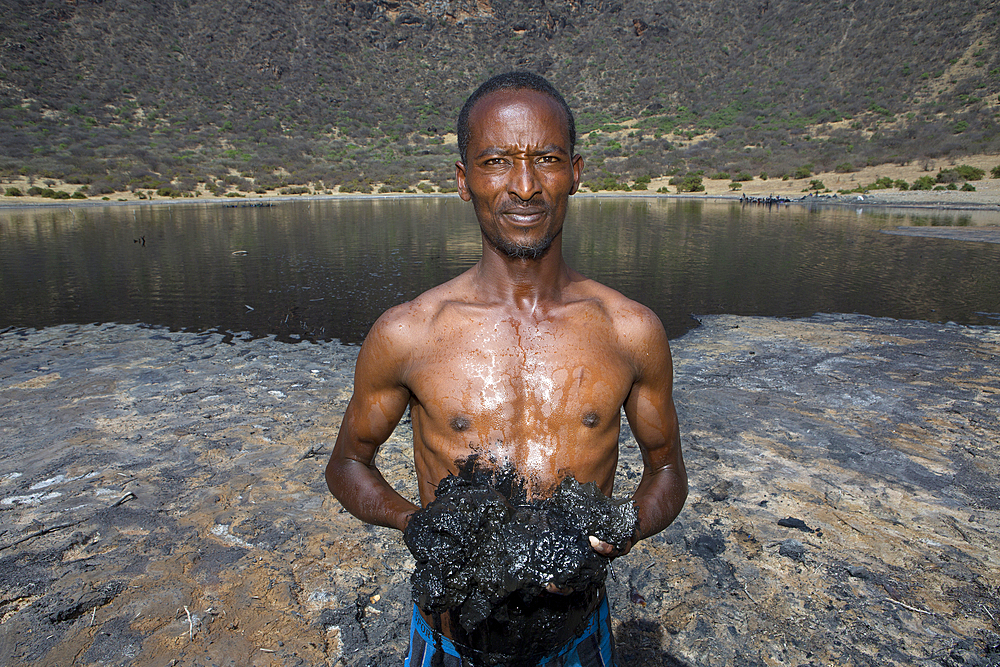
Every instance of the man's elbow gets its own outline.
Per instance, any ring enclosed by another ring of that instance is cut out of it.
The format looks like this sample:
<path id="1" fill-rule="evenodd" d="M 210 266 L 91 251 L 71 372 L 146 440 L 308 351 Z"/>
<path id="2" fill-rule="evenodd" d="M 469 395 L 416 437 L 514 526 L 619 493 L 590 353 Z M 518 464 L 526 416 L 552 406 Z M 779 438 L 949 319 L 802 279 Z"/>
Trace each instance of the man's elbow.
<path id="1" fill-rule="evenodd" d="M 675 488 L 675 492 L 677 500 L 677 508 L 678 512 L 683 506 L 688 496 L 689 490 L 688 478 L 684 467 L 680 466 L 675 472 L 676 481 Z"/>
<path id="2" fill-rule="evenodd" d="M 325 477 L 328 488 L 333 496 L 340 499 L 344 489 L 343 486 L 345 476 L 343 467 L 345 463 L 344 459 L 337 457 L 335 452 L 329 460 L 325 469 Z"/>

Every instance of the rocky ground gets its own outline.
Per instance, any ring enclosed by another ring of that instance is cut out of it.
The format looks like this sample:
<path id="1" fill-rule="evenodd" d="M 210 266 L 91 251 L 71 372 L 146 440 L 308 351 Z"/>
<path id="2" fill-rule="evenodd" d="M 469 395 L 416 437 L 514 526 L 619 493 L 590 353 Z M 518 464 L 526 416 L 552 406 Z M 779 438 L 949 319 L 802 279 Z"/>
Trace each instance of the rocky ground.
<path id="1" fill-rule="evenodd" d="M 0 339 L 0 654 L 16 665 L 400 665 L 407 641 L 411 560 L 398 533 L 364 525 L 344 512 L 327 491 L 321 473 L 349 394 L 356 348 L 330 344 L 293 344 L 104 324 L 4 332 Z M 1000 665 L 1000 330 L 850 316 L 819 316 L 798 320 L 713 316 L 675 343 L 676 393 L 692 495 L 677 522 L 615 563 L 610 589 L 622 665 Z M 405 495 L 416 497 L 407 423 L 403 423 L 379 455 L 382 471 Z M 626 429 L 617 493 L 629 494 L 642 470 L 638 451 Z"/>

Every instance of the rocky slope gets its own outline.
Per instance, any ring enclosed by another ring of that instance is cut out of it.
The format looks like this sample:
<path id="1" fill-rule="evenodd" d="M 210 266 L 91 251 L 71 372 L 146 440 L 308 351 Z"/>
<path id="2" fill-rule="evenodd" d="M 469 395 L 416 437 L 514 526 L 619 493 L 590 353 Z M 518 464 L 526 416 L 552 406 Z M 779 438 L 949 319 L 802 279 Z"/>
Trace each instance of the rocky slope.
<path id="1" fill-rule="evenodd" d="M 231 2 L 220 0 L 36 0 L 0 2 L 0 170 L 78 179 L 80 183 L 185 188 L 208 177 L 232 187 L 322 181 L 326 184 L 423 178 L 442 184 L 451 178 L 452 149 L 441 147 L 463 98 L 488 75 L 511 69 L 530 69 L 551 78 L 578 111 L 583 132 L 597 131 L 587 147 L 592 166 L 617 176 L 659 175 L 678 168 L 787 173 L 808 162 L 823 168 L 996 151 L 1000 145 L 1000 17 L 996 0 L 838 2 L 683 0 L 490 0 Z"/>

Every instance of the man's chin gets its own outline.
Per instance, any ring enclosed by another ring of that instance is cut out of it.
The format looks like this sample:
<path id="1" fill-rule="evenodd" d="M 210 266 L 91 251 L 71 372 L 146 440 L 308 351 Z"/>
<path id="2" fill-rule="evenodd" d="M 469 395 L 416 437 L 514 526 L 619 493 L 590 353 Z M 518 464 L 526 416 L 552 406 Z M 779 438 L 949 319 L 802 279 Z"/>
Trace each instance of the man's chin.
<path id="1" fill-rule="evenodd" d="M 524 260 L 536 260 L 540 259 L 546 255 L 552 245 L 553 239 L 547 238 L 540 242 L 533 244 L 518 244 L 506 241 L 501 241 L 489 240 L 492 246 L 497 249 L 500 253 L 511 259 Z"/>

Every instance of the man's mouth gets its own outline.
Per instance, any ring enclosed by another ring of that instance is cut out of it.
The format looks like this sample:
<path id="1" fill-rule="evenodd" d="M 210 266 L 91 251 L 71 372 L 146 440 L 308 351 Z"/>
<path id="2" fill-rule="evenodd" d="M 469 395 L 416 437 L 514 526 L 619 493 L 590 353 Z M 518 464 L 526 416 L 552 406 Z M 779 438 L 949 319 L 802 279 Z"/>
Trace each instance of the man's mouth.
<path id="1" fill-rule="evenodd" d="M 547 208 L 539 206 L 516 206 L 504 209 L 501 214 L 514 222 L 527 223 L 533 222 L 542 217 L 547 213 Z"/>

